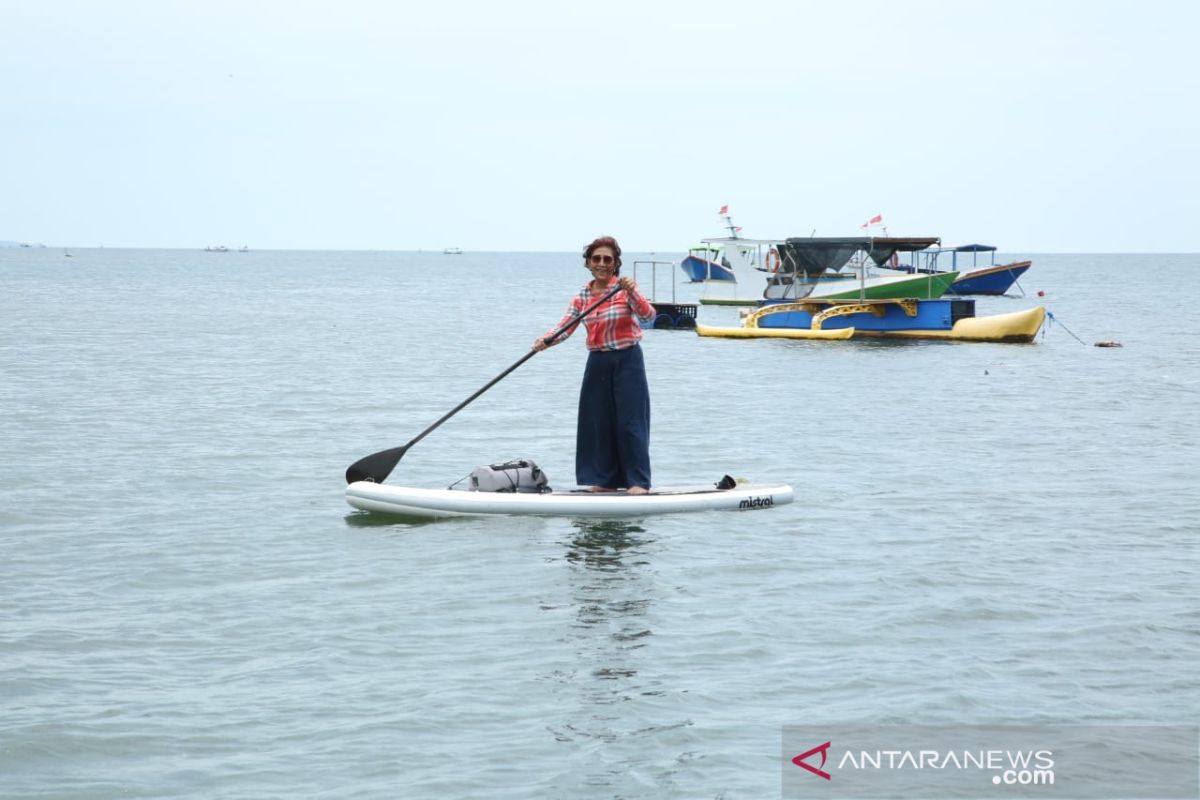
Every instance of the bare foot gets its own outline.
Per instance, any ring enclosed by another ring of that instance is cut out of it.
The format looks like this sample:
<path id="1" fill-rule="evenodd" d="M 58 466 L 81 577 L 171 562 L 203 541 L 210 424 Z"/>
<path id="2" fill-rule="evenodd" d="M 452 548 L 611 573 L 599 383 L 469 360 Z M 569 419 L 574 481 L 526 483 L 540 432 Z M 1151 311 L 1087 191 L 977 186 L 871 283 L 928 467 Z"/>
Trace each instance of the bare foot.
<path id="1" fill-rule="evenodd" d="M 638 486 L 628 487 L 627 493 L 631 495 L 640 495 L 648 493 L 648 489 Z"/>
<path id="2" fill-rule="evenodd" d="M 614 492 L 615 490 L 610 488 L 597 486 L 589 487 L 587 491 L 596 493 L 609 492 Z"/>

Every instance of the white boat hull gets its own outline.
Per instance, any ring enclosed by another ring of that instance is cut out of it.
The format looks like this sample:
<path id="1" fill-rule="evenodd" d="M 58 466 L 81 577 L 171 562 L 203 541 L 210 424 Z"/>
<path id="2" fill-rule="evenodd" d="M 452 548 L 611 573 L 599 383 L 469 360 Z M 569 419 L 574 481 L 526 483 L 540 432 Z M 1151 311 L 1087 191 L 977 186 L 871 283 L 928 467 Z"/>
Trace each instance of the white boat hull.
<path id="1" fill-rule="evenodd" d="M 426 519 L 489 515 L 596 517 L 634 517 L 708 510 L 754 510 L 792 503 L 794 490 L 787 484 L 764 485 L 740 484 L 728 490 L 695 487 L 658 489 L 643 495 L 630 495 L 625 492 L 597 493 L 582 491 L 538 494 L 480 492 L 444 489 L 430 489 L 396 486 L 359 480 L 346 488 L 346 502 L 358 509 Z"/>

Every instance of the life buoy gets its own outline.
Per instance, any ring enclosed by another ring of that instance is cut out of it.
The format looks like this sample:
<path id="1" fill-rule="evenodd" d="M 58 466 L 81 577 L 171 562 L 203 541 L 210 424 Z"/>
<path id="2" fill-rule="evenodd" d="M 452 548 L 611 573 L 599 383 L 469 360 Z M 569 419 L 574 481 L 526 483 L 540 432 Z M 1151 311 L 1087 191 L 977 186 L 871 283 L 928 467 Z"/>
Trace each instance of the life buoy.
<path id="1" fill-rule="evenodd" d="M 781 258 L 776 248 L 773 247 L 768 250 L 765 261 L 765 267 L 766 271 L 774 273 L 778 271 L 781 265 Z"/>

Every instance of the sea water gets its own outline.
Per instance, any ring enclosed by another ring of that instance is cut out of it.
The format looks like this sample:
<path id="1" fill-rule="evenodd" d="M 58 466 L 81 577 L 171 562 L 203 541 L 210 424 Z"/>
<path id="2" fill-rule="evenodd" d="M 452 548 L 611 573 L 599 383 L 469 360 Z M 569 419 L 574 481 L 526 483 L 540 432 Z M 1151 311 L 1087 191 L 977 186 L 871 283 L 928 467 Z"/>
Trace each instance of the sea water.
<path id="1" fill-rule="evenodd" d="M 345 466 L 370 452 L 404 444 L 527 352 L 534 338 L 552 329 L 587 275 L 575 253 L 252 252 L 0 249 L 0 797 L 754 798 L 779 796 L 782 726 L 825 724 L 1194 723 L 1199 702 L 1200 362 L 1188 285 L 1197 255 L 1040 255 L 1009 297 L 979 299 L 980 315 L 1046 305 L 1056 320 L 1033 345 L 926 342 L 718 340 L 678 331 L 647 331 L 644 344 L 653 401 L 652 458 L 656 485 L 710 483 L 724 476 L 793 483 L 797 502 L 766 511 L 687 514 L 618 522 L 506 518 L 415 524 L 353 511 L 343 500 Z M 572 487 L 576 397 L 586 351 L 580 335 L 528 362 L 409 451 L 389 482 L 444 487 L 479 465 L 522 456 L 538 461 L 558 489 Z M 653 292 L 694 303 L 705 290 L 660 267 Z M 702 323 L 736 324 L 737 308 L 700 306 Z"/>

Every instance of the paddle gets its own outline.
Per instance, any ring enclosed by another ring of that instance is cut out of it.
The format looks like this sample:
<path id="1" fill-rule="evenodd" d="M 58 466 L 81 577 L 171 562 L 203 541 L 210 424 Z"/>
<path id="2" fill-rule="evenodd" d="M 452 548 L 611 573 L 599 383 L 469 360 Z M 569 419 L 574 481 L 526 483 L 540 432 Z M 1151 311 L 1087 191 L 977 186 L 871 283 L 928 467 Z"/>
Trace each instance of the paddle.
<path id="1" fill-rule="evenodd" d="M 351 465 L 346 472 L 347 484 L 359 481 L 370 481 L 382 483 L 409 449 L 438 427 L 512 372 L 537 353 L 537 350 L 531 349 L 528 353 L 431 425 L 405 445 L 378 452 L 363 458 Z M 545 339 L 547 345 L 553 344 L 558 338 L 569 332 L 584 319 L 586 315 L 619 292 L 622 288 L 619 284 L 583 311 L 581 315 L 560 328 Z"/>

